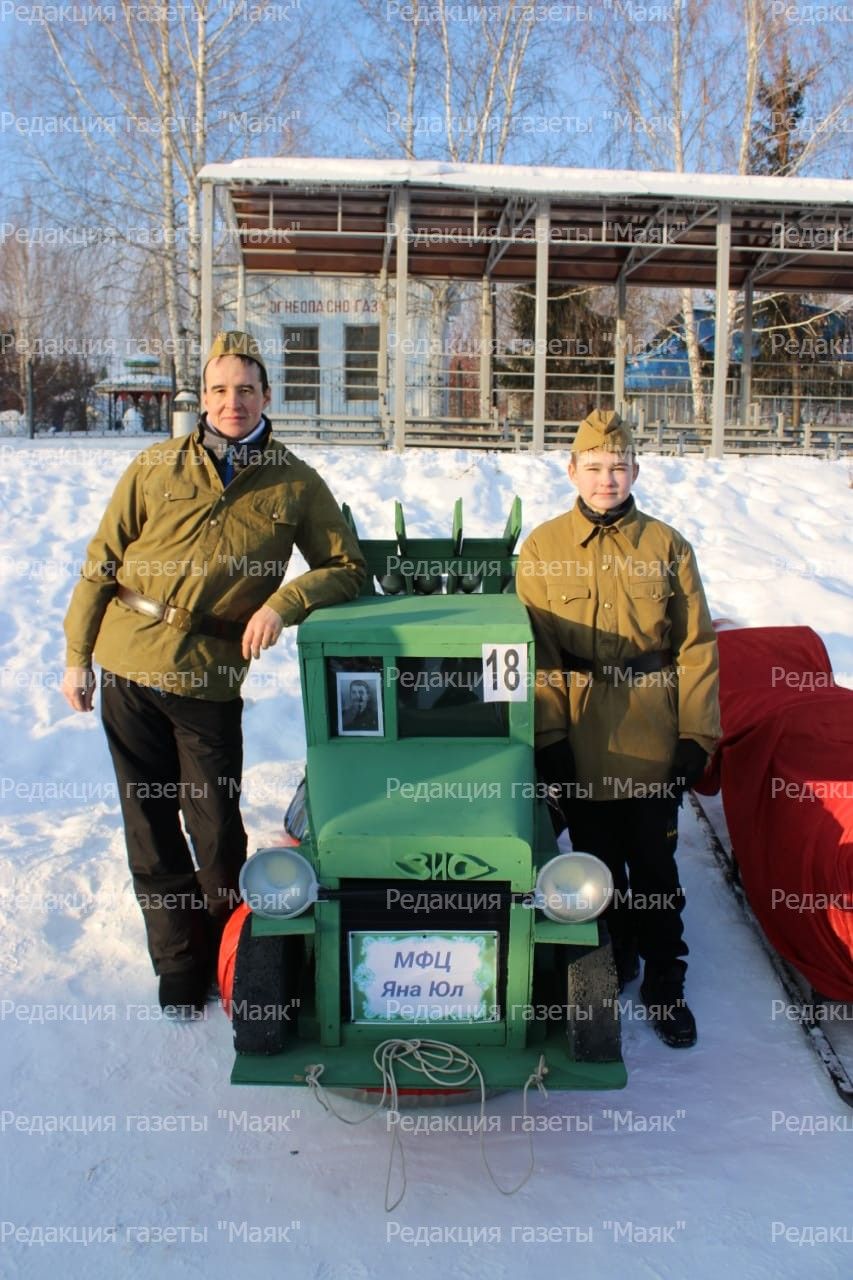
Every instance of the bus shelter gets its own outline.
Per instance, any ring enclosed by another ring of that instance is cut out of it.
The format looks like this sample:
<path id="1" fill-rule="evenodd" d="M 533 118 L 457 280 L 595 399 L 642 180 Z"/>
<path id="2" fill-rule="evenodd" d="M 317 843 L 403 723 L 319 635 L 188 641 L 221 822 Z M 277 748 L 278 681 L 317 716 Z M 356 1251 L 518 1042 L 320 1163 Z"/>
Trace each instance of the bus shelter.
<path id="1" fill-rule="evenodd" d="M 456 376 L 475 388 L 480 422 L 489 421 L 495 393 L 495 287 L 505 283 L 528 284 L 533 297 L 534 329 L 530 362 L 529 430 L 533 450 L 545 447 L 548 372 L 547 301 L 571 286 L 611 286 L 617 296 L 612 366 L 593 396 L 625 411 L 628 288 L 700 289 L 714 293 L 714 350 L 710 421 L 712 456 L 723 455 L 731 329 L 730 291 L 741 294 L 739 411 L 746 422 L 752 399 L 752 315 L 756 292 L 853 294 L 853 180 L 459 164 L 434 161 L 309 158 L 258 158 L 209 165 L 201 170 L 202 208 L 201 339 L 205 349 L 225 316 L 282 346 L 282 365 L 272 418 L 320 421 L 334 416 L 380 429 L 401 450 L 422 421 L 440 416 L 419 410 L 413 399 L 418 354 L 441 342 L 455 286 L 480 299 L 476 358 L 457 364 Z M 321 346 L 336 343 L 338 384 L 345 400 L 338 411 L 322 408 Z M 569 429 L 572 415 L 546 423 Z M 471 414 L 471 395 L 458 398 L 467 414 Z"/>

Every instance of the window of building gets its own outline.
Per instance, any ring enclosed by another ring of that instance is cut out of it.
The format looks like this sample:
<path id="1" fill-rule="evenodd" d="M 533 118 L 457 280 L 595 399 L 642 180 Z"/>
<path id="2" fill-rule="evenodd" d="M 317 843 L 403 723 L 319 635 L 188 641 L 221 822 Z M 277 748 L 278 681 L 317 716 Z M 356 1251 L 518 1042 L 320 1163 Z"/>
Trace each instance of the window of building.
<path id="1" fill-rule="evenodd" d="M 284 366 L 283 397 L 285 402 L 298 402 L 313 401 L 318 413 L 320 400 L 319 355 L 319 328 L 315 326 L 285 326 L 283 330 L 284 348 L 283 362 Z"/>
<path id="2" fill-rule="evenodd" d="M 345 325 L 345 397 L 347 401 L 378 400 L 379 325 Z"/>

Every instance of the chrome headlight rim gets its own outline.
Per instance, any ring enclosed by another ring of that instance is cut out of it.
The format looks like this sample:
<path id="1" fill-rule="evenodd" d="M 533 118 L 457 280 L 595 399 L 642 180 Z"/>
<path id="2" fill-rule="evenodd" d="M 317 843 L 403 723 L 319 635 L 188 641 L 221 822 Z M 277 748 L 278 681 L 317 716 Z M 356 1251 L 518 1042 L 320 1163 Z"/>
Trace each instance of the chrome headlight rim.
<path id="1" fill-rule="evenodd" d="M 612 874 L 606 864 L 595 855 L 581 851 L 573 851 L 559 854 L 549 860 L 538 872 L 533 894 L 533 905 L 550 920 L 562 924 L 575 924 L 588 923 L 601 917 L 611 903 L 615 889 Z M 586 876 L 594 878 L 587 897 L 580 890 L 569 892 L 556 890 L 546 884 L 556 867 L 565 867 L 569 862 L 586 871 Z"/>
<path id="2" fill-rule="evenodd" d="M 282 845 L 257 850 L 244 864 L 239 875 L 240 896 L 253 913 L 263 918 L 280 920 L 295 919 L 310 909 L 318 899 L 319 887 L 315 870 L 309 861 L 294 846 Z M 263 876 L 265 862 L 269 863 L 274 857 L 278 861 L 290 860 L 293 864 L 294 874 L 291 884 Z M 294 905 L 288 905 L 289 898 L 295 898 Z"/>

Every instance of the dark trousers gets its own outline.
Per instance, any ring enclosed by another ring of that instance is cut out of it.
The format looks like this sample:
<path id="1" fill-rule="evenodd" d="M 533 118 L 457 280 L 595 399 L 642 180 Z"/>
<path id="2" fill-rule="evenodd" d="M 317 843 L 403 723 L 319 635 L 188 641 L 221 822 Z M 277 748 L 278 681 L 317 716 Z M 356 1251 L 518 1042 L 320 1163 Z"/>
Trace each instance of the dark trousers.
<path id="1" fill-rule="evenodd" d="M 102 718 L 118 782 L 129 862 L 135 892 L 143 914 L 151 958 L 157 974 L 212 968 L 221 928 L 238 901 L 238 876 L 246 857 L 247 840 L 238 805 L 242 767 L 241 699 L 215 702 L 158 691 L 104 671 L 101 689 Z M 181 816 L 192 846 L 191 854 L 181 823 Z"/>
<path id="2" fill-rule="evenodd" d="M 641 957 L 654 968 L 664 967 L 673 960 L 688 954 L 681 917 L 684 901 L 676 864 L 678 801 L 653 797 L 649 799 L 625 799 L 599 802 L 576 800 L 570 806 L 569 832 L 574 849 L 594 854 L 607 864 L 613 876 L 615 889 L 613 902 L 604 917 L 616 950 L 636 946 Z"/>

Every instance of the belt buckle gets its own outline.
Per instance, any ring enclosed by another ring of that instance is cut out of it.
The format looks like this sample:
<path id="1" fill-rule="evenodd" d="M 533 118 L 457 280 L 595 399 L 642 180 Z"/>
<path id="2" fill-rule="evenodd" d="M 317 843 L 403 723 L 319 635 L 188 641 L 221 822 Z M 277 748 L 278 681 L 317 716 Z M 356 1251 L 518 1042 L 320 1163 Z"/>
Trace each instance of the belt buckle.
<path id="1" fill-rule="evenodd" d="M 186 634 L 190 633 L 192 629 L 192 617 L 189 610 L 178 606 L 170 605 L 166 605 L 163 612 L 162 619 L 165 623 Z"/>

